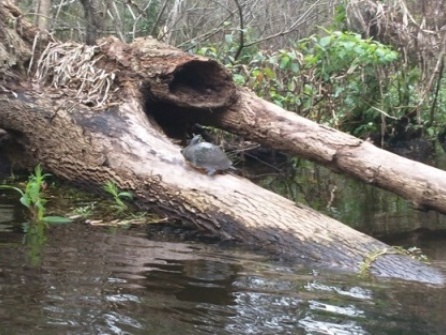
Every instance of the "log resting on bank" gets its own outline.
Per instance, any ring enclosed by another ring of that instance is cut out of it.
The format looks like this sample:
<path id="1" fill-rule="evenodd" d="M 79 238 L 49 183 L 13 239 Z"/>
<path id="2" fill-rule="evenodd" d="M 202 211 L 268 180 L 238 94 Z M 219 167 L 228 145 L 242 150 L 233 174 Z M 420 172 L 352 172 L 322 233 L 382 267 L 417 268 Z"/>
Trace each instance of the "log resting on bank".
<path id="1" fill-rule="evenodd" d="M 139 39 L 129 46 L 112 37 L 99 41 L 99 47 L 91 60 L 96 62 L 94 67 L 115 74 L 113 95 L 103 107 L 91 107 L 89 103 L 82 103 L 77 90 L 72 87 L 50 88 L 16 81 L 21 73 L 0 72 L 4 84 L 0 96 L 0 127 L 9 132 L 15 141 L 23 146 L 24 156 L 42 163 L 46 170 L 64 179 L 99 189 L 109 180 L 115 181 L 119 188 L 132 191 L 142 208 L 156 210 L 173 218 L 192 223 L 225 239 L 232 239 L 289 260 L 357 272 L 361 263 L 372 255 L 384 251 L 388 246 L 337 221 L 257 186 L 241 177 L 230 174 L 211 176 L 198 172 L 186 164 L 180 153 L 181 148 L 163 133 L 159 124 L 167 125 L 171 119 L 179 127 L 186 122 L 198 122 L 220 126 L 273 147 L 297 153 L 341 171 L 348 172 L 360 178 L 365 174 L 367 182 L 381 185 L 377 178 L 394 180 L 383 172 L 392 171 L 396 159 L 402 159 L 404 164 L 413 163 L 400 157 L 388 161 L 368 162 L 389 154 L 357 139 L 299 117 L 235 87 L 228 72 L 214 61 L 183 53 L 171 47 L 159 44 L 150 39 Z M 443 276 L 438 270 L 399 254 L 385 253 L 372 263 L 372 273 L 380 276 L 442 284 Z M 30 61 L 34 32 L 18 20 L 8 35 L 28 47 L 16 51 L 14 68 L 20 69 Z M 9 1 L 0 6 L 0 17 L 16 20 L 17 15 Z M 421 184 L 441 186 L 437 180 L 417 180 Z"/>

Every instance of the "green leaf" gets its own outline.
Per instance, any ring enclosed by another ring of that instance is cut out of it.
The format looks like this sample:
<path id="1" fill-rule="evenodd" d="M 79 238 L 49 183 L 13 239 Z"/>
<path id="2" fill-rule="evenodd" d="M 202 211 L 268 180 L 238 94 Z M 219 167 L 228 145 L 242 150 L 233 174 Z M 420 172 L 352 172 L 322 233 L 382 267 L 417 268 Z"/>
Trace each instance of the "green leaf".
<path id="1" fill-rule="evenodd" d="M 286 56 L 284 56 L 281 61 L 279 66 L 281 70 L 285 69 L 291 60 L 290 57 Z"/>
<path id="2" fill-rule="evenodd" d="M 273 79 L 277 77 L 276 76 L 274 72 L 271 68 L 267 67 L 264 68 L 264 73 L 269 79 Z"/>
<path id="3" fill-rule="evenodd" d="M 235 83 L 240 86 L 242 86 L 246 85 L 246 80 L 244 76 L 240 74 L 236 73 L 232 75 L 232 79 L 233 78 Z"/>
<path id="4" fill-rule="evenodd" d="M 236 84 L 242 86 L 244 86 L 246 82 L 245 77 L 243 75 L 239 74 L 235 73 L 237 74 L 233 74 L 233 79 Z"/>
<path id="5" fill-rule="evenodd" d="M 427 132 L 430 137 L 434 137 L 435 135 L 435 129 L 434 129 L 431 127 L 430 127 L 426 129 Z"/>
<path id="6" fill-rule="evenodd" d="M 20 189 L 16 187 L 5 185 L 0 185 L 0 189 L 4 189 L 13 190 L 17 192 L 22 196 L 24 196 L 24 192 Z"/>
<path id="7" fill-rule="evenodd" d="M 31 202 L 29 198 L 27 198 L 24 194 L 20 199 L 20 203 L 25 206 L 25 207 L 30 208 L 31 204 Z"/>
<path id="8" fill-rule="evenodd" d="M 46 216 L 42 218 L 42 220 L 43 222 L 51 224 L 67 224 L 72 222 L 72 219 L 64 217 L 58 216 Z"/>
<path id="9" fill-rule="evenodd" d="M 114 196 L 117 196 L 118 192 L 118 190 L 117 186 L 113 182 L 109 181 L 108 180 L 104 186 L 104 190 L 108 193 Z"/>
<path id="10" fill-rule="evenodd" d="M 329 45 L 331 41 L 331 36 L 326 36 L 324 37 L 319 40 L 319 44 L 320 46 L 325 48 L 325 47 Z"/>
<path id="11" fill-rule="evenodd" d="M 132 193 L 128 192 L 120 192 L 118 195 L 118 197 L 122 198 L 133 199 L 133 197 Z"/>
<path id="12" fill-rule="evenodd" d="M 295 73 L 299 73 L 300 69 L 300 67 L 299 63 L 292 63 L 290 67 L 290 69 L 293 73 L 297 74 Z"/>
<path id="13" fill-rule="evenodd" d="M 304 64 L 310 65 L 310 66 L 315 64 L 319 59 L 318 57 L 312 55 L 308 55 L 304 57 Z"/>

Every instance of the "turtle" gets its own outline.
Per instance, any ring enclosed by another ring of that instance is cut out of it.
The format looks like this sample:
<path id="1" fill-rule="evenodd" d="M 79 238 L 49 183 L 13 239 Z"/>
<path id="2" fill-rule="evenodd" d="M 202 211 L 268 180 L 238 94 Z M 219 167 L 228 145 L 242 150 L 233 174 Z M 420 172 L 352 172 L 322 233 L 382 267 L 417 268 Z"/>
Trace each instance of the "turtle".
<path id="1" fill-rule="evenodd" d="M 230 169 L 237 170 L 232 165 L 232 163 L 222 149 L 218 145 L 203 141 L 202 136 L 200 135 L 195 135 L 187 146 L 181 150 L 181 153 L 187 162 L 197 169 L 204 170 L 210 176 L 214 175 L 218 171 L 224 171 Z"/>

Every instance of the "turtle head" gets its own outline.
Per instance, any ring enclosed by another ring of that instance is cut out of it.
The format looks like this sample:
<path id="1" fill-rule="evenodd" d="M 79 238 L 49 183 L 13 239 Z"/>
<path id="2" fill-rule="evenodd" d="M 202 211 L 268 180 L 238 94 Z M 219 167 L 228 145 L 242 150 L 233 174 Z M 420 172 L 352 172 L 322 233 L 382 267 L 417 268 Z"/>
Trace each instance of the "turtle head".
<path id="1" fill-rule="evenodd" d="M 189 144 L 189 146 L 197 144 L 201 142 L 202 140 L 202 136 L 198 134 L 199 135 L 194 135 L 194 136 L 191 140 Z"/>

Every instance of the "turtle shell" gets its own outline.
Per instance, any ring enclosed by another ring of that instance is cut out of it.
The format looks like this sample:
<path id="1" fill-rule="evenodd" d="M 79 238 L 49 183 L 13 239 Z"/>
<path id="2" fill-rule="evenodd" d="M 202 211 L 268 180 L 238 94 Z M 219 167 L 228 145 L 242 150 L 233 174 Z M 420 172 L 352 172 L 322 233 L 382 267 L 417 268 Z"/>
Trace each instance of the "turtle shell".
<path id="1" fill-rule="evenodd" d="M 218 171 L 221 171 L 229 169 L 234 169 L 232 163 L 224 152 L 217 146 L 211 143 L 207 142 L 201 142 L 202 139 L 200 135 L 198 135 L 193 138 L 188 146 L 181 150 L 182 154 L 188 163 L 189 163 L 196 168 L 205 170 L 209 175 L 212 175 Z"/>

